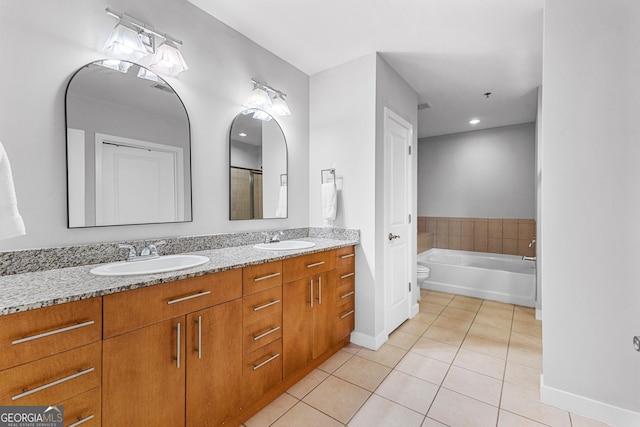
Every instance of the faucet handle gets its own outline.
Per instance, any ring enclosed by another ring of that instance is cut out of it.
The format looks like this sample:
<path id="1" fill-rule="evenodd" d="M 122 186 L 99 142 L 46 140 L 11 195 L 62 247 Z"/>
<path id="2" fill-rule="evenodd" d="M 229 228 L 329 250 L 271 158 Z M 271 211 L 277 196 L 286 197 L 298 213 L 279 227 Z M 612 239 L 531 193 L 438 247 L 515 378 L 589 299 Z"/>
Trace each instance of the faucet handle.
<path id="1" fill-rule="evenodd" d="M 129 253 L 128 254 L 127 260 L 132 260 L 136 258 L 137 256 L 136 250 L 134 246 L 129 244 L 119 244 L 118 247 L 120 249 L 128 249 Z"/>
<path id="2" fill-rule="evenodd" d="M 148 245 L 141 251 L 141 256 L 158 256 L 157 246 L 163 245 L 166 244 L 166 241 L 162 240 Z"/>

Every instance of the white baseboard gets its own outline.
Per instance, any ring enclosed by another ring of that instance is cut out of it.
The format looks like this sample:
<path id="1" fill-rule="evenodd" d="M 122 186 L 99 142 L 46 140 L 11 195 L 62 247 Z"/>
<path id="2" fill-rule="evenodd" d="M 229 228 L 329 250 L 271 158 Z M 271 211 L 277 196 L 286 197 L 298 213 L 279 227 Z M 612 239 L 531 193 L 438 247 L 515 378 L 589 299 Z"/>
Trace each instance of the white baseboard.
<path id="1" fill-rule="evenodd" d="M 374 336 L 369 335 L 357 332 L 352 332 L 350 337 L 350 341 L 355 344 L 365 347 L 372 350 L 376 350 L 380 348 L 388 339 L 388 333 L 384 332 L 374 337 Z"/>
<path id="2" fill-rule="evenodd" d="M 541 385 L 540 390 L 540 396 L 541 402 L 564 409 L 579 415 L 601 421 L 609 425 L 617 427 L 633 427 L 640 426 L 640 413 L 631 411 L 591 399 L 561 390 L 544 385 L 544 379 L 542 374 L 540 380 Z"/>

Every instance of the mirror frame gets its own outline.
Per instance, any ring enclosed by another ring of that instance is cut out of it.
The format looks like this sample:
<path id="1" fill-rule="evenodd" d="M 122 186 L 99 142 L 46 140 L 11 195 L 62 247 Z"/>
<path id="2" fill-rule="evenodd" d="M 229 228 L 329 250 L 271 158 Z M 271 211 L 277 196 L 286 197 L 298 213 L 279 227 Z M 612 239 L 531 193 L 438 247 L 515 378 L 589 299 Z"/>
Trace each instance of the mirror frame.
<path id="1" fill-rule="evenodd" d="M 84 225 L 71 225 L 71 205 L 70 188 L 71 183 L 70 170 L 69 133 L 69 91 L 75 77 L 85 69 L 92 65 L 103 66 L 99 63 L 112 59 L 101 59 L 90 62 L 77 69 L 70 77 L 66 87 L 64 99 L 65 103 L 65 148 L 67 192 L 67 228 L 72 229 L 91 228 L 121 226 L 155 224 L 169 224 L 193 222 L 193 177 L 191 124 L 189 115 L 185 105 L 182 99 L 172 86 L 161 76 L 140 64 L 124 60 L 120 61 L 146 70 L 156 75 L 159 79 L 158 83 L 169 88 L 179 103 L 184 112 L 188 153 L 184 153 L 183 158 L 183 165 L 188 166 L 188 172 L 183 169 L 183 182 L 188 180 L 188 191 L 184 191 L 183 198 L 184 209 L 188 209 L 189 216 L 182 220 L 170 221 L 139 222 L 92 225 L 86 225 L 86 219 Z M 85 200 L 84 207 L 86 209 L 87 204 Z M 120 72 L 114 69 L 113 72 Z"/>
<path id="2" fill-rule="evenodd" d="M 279 122 L 271 114 L 259 109 L 253 108 L 246 108 L 241 111 L 235 116 L 229 128 L 228 143 L 228 147 L 229 153 L 228 157 L 229 161 L 228 165 L 229 167 L 229 195 L 228 199 L 229 207 L 229 221 L 235 221 L 260 220 L 287 219 L 289 216 L 289 182 L 288 178 L 289 172 L 288 161 L 289 157 L 288 152 L 288 145 L 286 136 Z M 264 210 L 262 218 L 232 218 L 232 203 L 231 199 L 232 187 L 232 152 L 231 148 L 232 140 L 232 134 L 234 127 L 238 118 L 244 115 L 249 115 L 244 113 L 252 110 L 258 111 L 262 114 L 266 114 L 271 117 L 271 121 L 275 123 L 282 136 L 282 141 L 284 145 L 284 150 L 285 158 L 284 165 L 286 174 L 278 174 L 280 178 L 280 186 L 284 182 L 287 189 L 286 200 L 287 198 L 287 209 L 286 216 L 280 217 L 276 216 L 264 217 Z"/>

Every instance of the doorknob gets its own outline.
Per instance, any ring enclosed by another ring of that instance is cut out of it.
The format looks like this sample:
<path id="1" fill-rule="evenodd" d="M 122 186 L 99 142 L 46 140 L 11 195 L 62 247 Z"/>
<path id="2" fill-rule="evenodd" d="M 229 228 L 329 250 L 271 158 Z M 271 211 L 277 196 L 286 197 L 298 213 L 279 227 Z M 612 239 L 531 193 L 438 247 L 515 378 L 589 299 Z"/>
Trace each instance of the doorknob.
<path id="1" fill-rule="evenodd" d="M 388 240 L 391 240 L 389 241 L 400 238 L 400 236 L 399 235 L 395 235 L 391 233 L 390 232 L 388 236 Z"/>
<path id="2" fill-rule="evenodd" d="M 635 350 L 640 352 L 640 336 L 634 336 L 633 341 L 633 343 Z"/>

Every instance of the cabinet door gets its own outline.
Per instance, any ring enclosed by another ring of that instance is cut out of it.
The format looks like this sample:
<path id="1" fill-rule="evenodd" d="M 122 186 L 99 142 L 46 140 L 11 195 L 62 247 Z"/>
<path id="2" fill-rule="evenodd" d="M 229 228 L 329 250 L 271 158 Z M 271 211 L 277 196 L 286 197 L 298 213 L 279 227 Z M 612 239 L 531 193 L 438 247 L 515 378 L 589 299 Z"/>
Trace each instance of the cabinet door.
<path id="1" fill-rule="evenodd" d="M 184 356 L 185 316 L 180 316 L 103 341 L 103 394 L 102 423 L 103 427 L 144 426 L 184 426 L 185 408 L 185 361 Z"/>
<path id="2" fill-rule="evenodd" d="M 336 289 L 335 270 L 333 270 L 313 277 L 314 295 L 314 329 L 313 358 L 316 358 L 331 348 L 335 344 L 336 330 Z"/>
<path id="3" fill-rule="evenodd" d="M 242 390 L 242 316 L 243 308 L 241 298 L 205 310 L 187 315 L 188 338 L 186 342 L 187 362 L 186 419 L 187 426 L 218 426 L 228 419 L 238 414 L 241 408 Z"/>
<path id="4" fill-rule="evenodd" d="M 307 277 L 283 285 L 283 369 L 285 378 L 313 359 L 313 339 L 314 327 L 313 323 L 314 289 L 314 283 L 311 277 Z"/>

